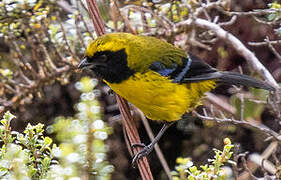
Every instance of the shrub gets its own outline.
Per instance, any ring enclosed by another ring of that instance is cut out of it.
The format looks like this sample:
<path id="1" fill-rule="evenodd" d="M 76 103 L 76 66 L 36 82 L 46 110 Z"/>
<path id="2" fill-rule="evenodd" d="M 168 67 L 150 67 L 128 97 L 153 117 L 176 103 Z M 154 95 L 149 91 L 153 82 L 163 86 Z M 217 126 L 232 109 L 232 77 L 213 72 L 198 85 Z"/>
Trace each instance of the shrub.
<path id="1" fill-rule="evenodd" d="M 96 84 L 95 80 L 85 77 L 75 85 L 82 92 L 80 102 L 75 106 L 78 112 L 74 117 L 60 117 L 56 118 L 55 123 L 51 126 L 47 127 L 47 132 L 52 133 L 56 133 L 56 138 L 61 143 L 57 146 L 50 137 L 44 136 L 44 125 L 40 123 L 34 126 L 28 124 L 23 133 L 12 131 L 10 125 L 11 120 L 16 117 L 9 112 L 6 112 L 1 121 L 0 132 L 0 139 L 3 144 L 0 150 L 0 175 L 1 179 L 73 179 L 101 179 L 103 180 L 110 179 L 111 173 L 114 169 L 112 165 L 110 165 L 106 159 L 107 146 L 104 142 L 107 138 L 111 130 L 101 118 L 100 113 L 100 107 L 98 103 L 95 99 L 95 91 L 92 91 Z"/>

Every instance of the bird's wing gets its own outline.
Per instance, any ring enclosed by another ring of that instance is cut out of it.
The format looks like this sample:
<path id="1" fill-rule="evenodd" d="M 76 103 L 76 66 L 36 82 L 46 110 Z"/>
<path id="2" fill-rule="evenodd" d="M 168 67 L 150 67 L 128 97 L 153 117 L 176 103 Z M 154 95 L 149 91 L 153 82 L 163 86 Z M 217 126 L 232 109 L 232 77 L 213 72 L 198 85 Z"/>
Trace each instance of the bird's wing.
<path id="1" fill-rule="evenodd" d="M 164 76 L 168 76 L 175 83 L 189 83 L 215 79 L 219 82 L 235 85 L 240 85 L 264 89 L 272 91 L 276 89 L 272 86 L 262 81 L 253 78 L 249 76 L 233 72 L 220 72 L 215 69 L 202 61 L 194 55 L 190 55 L 186 58 L 183 58 L 181 65 L 175 63 L 171 66 L 164 65 L 160 62 L 154 62 L 151 66 L 151 70 L 155 71 Z"/>
<path id="2" fill-rule="evenodd" d="M 221 73 L 219 72 L 214 68 L 204 62 L 197 57 L 193 55 L 189 55 L 189 59 L 191 60 L 190 71 L 186 72 L 184 76 L 180 82 L 182 83 L 193 82 L 197 82 L 207 80 L 216 79 L 221 77 Z"/>
<path id="3" fill-rule="evenodd" d="M 167 76 L 171 79 L 176 83 L 180 83 L 197 82 L 206 80 L 215 79 L 219 78 L 221 75 L 216 69 L 210 66 L 202 61 L 197 57 L 191 54 L 187 57 L 182 59 L 182 64 L 180 65 L 176 63 L 171 63 L 173 64 L 169 66 L 165 65 L 159 61 L 154 62 L 150 65 L 150 69 L 162 75 L 163 76 Z"/>

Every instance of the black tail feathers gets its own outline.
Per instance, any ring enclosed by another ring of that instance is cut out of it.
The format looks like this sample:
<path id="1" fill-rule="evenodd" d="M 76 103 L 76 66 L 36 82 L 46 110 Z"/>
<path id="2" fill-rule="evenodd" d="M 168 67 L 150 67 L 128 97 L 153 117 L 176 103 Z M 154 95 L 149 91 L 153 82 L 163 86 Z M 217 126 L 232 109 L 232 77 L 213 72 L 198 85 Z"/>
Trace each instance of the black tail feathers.
<path id="1" fill-rule="evenodd" d="M 221 76 L 218 78 L 220 82 L 227 83 L 227 84 L 240 85 L 252 87 L 265 89 L 271 91 L 275 91 L 275 88 L 269 84 L 266 83 L 259 80 L 253 78 L 249 76 L 233 72 L 220 72 Z"/>

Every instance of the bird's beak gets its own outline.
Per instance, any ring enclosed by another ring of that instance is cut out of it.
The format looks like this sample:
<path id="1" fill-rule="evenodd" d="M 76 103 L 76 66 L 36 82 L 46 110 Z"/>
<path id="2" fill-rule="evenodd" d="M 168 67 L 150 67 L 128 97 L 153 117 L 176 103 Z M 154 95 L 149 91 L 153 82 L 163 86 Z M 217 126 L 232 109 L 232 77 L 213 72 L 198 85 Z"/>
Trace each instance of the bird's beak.
<path id="1" fill-rule="evenodd" d="M 106 57 L 102 56 L 101 57 L 97 57 L 94 59 L 90 57 L 90 58 L 86 56 L 81 60 L 81 61 L 78 66 L 79 69 L 88 68 L 90 69 L 96 66 L 106 66 L 106 63 L 104 62 L 106 59 Z"/>
<path id="2" fill-rule="evenodd" d="M 84 57 L 81 61 L 78 66 L 79 69 L 82 69 L 83 68 L 91 65 L 91 63 L 89 63 L 87 57 Z"/>

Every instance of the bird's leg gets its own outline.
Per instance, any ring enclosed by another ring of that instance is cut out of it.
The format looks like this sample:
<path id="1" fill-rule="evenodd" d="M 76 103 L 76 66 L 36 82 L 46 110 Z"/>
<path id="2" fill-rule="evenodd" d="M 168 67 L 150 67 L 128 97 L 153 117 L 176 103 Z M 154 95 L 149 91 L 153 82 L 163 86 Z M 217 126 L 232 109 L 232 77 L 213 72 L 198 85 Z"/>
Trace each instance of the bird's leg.
<path id="1" fill-rule="evenodd" d="M 116 93 L 111 89 L 110 88 L 107 92 L 106 91 L 107 95 L 114 95 Z"/>
<path id="2" fill-rule="evenodd" d="M 132 145 L 132 149 L 134 147 L 143 147 L 143 149 L 136 154 L 133 159 L 132 162 L 133 167 L 135 167 L 136 162 L 143 157 L 146 156 L 151 153 L 152 149 L 153 151 L 154 146 L 160 139 L 164 133 L 173 123 L 165 123 L 162 127 L 158 134 L 157 135 L 149 145 L 147 145 L 147 146 L 141 143 L 137 143 Z"/>

